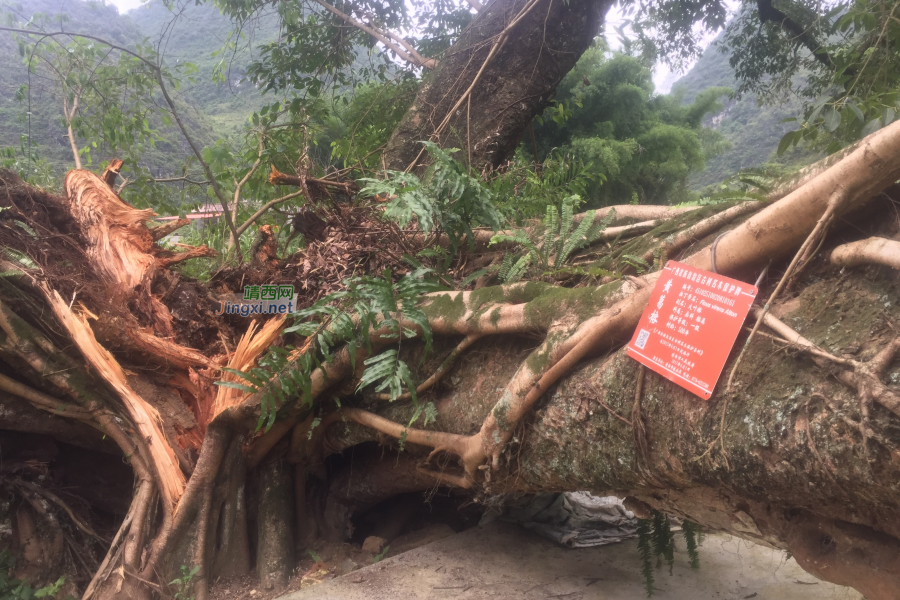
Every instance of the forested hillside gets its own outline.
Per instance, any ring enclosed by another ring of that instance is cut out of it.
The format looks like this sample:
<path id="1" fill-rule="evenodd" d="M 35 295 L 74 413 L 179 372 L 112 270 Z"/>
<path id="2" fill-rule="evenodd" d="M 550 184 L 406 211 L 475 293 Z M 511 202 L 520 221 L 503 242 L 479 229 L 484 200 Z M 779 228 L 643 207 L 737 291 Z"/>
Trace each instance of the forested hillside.
<path id="1" fill-rule="evenodd" d="M 246 67 L 253 55 L 253 49 L 259 44 L 272 41 L 277 35 L 277 20 L 272 17 L 264 17 L 254 22 L 251 28 L 242 31 L 242 37 L 230 45 L 232 29 L 231 20 L 211 4 L 188 4 L 177 17 L 158 0 L 127 13 L 124 18 L 130 21 L 156 45 L 165 31 L 166 35 L 164 54 L 167 62 L 190 61 L 198 66 L 194 84 L 188 85 L 184 97 L 209 119 L 219 134 L 234 134 L 246 121 L 250 114 L 272 99 L 263 96 L 252 84 L 242 80 Z M 218 67 L 221 72 L 221 80 L 213 79 Z"/>
<path id="2" fill-rule="evenodd" d="M 160 51 L 168 65 L 188 61 L 198 66 L 190 81 L 183 81 L 176 97 L 193 132 L 205 146 L 222 137 L 235 135 L 251 113 L 270 100 L 249 85 L 240 81 L 251 56 L 249 49 L 258 43 L 271 40 L 277 31 L 274 19 L 261 18 L 252 30 L 244 31 L 244 37 L 227 50 L 223 51 L 231 31 L 230 21 L 213 6 L 189 4 L 176 15 L 159 2 L 153 2 L 121 16 L 115 6 L 98 2 L 51 0 L 29 0 L 25 2 L 5 2 L 0 5 L 0 12 L 13 14 L 20 21 L 41 13 L 48 19 L 43 28 L 81 32 L 101 32 L 104 38 L 129 48 L 148 43 Z M 72 167 L 72 154 L 67 140 L 62 115 L 62 99 L 53 82 L 33 74 L 30 103 L 32 140 L 39 156 L 48 159 L 57 175 Z M 19 148 L 21 136 L 28 131 L 29 98 L 20 88 L 29 82 L 25 59 L 18 50 L 11 34 L 1 33 L 0 38 L 0 148 Z M 161 131 L 162 141 L 145 154 L 145 163 L 156 175 L 173 173 L 189 152 L 175 128 L 154 123 Z M 224 80 L 214 82 L 213 71 L 220 62 Z M 94 160 L 106 158 L 94 155 Z"/>
<path id="3" fill-rule="evenodd" d="M 231 20 L 212 5 L 189 3 L 176 15 L 157 0 L 121 16 L 114 6 L 97 2 L 50 0 L 31 0 L 26 3 L 5 2 L 1 10 L 26 18 L 38 13 L 55 16 L 52 20 L 70 31 L 101 31 L 112 41 L 131 47 L 144 41 L 160 49 L 168 65 L 188 61 L 198 66 L 191 81 L 184 81 L 178 96 L 199 140 L 206 146 L 221 138 L 239 135 L 250 114 L 272 100 L 242 78 L 257 46 L 274 39 L 278 35 L 276 18 L 272 14 L 253 21 L 240 38 L 231 38 Z M 776 106 L 759 107 L 753 94 L 737 99 L 722 98 L 724 110 L 706 118 L 704 125 L 721 133 L 730 148 L 706 160 L 706 169 L 690 174 L 690 186 L 696 189 L 722 181 L 739 170 L 759 166 L 774 158 L 774 151 L 781 137 L 795 125 L 781 120 L 799 115 L 801 103 L 795 99 Z M 26 66 L 10 34 L 0 36 L 0 148 L 18 147 L 27 129 L 28 97 L 15 92 L 28 81 Z M 61 114 L 61 100 L 52 83 L 39 78 L 32 82 L 31 107 L 31 135 L 39 155 L 47 159 L 58 174 L 71 166 L 71 155 Z M 673 86 L 674 94 L 684 93 L 683 103 L 691 103 L 701 91 L 716 86 L 735 88 L 734 73 L 726 57 L 712 43 L 692 69 Z M 172 173 L 189 153 L 175 129 L 162 128 L 162 137 L 173 142 L 161 142 L 145 156 L 146 165 L 157 175 Z M 816 156 L 795 151 L 779 162 L 808 162 Z M 64 12 L 66 16 L 61 22 L 58 15 Z"/>
<path id="4" fill-rule="evenodd" d="M 755 94 L 746 94 L 738 99 L 723 98 L 724 109 L 719 113 L 706 119 L 705 125 L 721 133 L 730 148 L 717 156 L 707 159 L 705 170 L 691 174 L 690 184 L 695 189 L 718 183 L 740 170 L 758 167 L 770 161 L 787 164 L 808 163 L 821 156 L 810 152 L 794 150 L 782 157 L 776 157 L 774 153 L 782 136 L 797 127 L 795 122 L 782 122 L 786 118 L 797 117 L 802 113 L 802 103 L 795 97 L 775 106 L 759 106 Z M 722 53 L 718 46 L 721 34 L 704 52 L 693 68 L 674 84 L 673 93 L 684 93 L 684 103 L 692 102 L 697 94 L 710 87 L 723 86 L 733 89 L 737 87 L 734 71 L 729 64 L 727 55 Z"/>
<path id="5" fill-rule="evenodd" d="M 31 133 L 33 141 L 40 149 L 41 154 L 55 165 L 66 168 L 71 168 L 72 155 L 65 137 L 65 127 L 63 123 L 61 98 L 57 96 L 52 82 L 33 76 L 31 101 L 21 88 L 29 82 L 28 71 L 11 33 L 0 33 L 0 148 L 19 147 L 20 137 L 28 131 L 27 111 L 31 111 Z M 136 24 L 129 19 L 119 15 L 115 6 L 77 1 L 65 3 L 65 18 L 59 17 L 63 3 L 59 0 L 29 0 L 25 2 L 0 2 L 0 13 L 13 14 L 17 20 L 23 21 L 37 13 L 58 16 L 53 19 L 56 28 L 74 31 L 101 31 L 113 42 L 131 46 L 143 37 Z"/>

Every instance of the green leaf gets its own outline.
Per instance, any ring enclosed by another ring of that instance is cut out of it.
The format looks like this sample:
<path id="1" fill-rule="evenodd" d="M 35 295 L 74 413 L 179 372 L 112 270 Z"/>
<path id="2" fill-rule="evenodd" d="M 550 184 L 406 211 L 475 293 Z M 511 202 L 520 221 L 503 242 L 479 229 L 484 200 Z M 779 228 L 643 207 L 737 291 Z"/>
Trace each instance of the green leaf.
<path id="1" fill-rule="evenodd" d="M 214 385 L 236 389 L 252 394 L 257 392 L 258 388 L 250 387 L 246 385 L 234 382 L 222 381 L 216 381 Z"/>
<path id="2" fill-rule="evenodd" d="M 827 109 L 829 110 L 824 111 L 823 116 L 825 128 L 828 132 L 833 133 L 840 126 L 841 120 L 840 114 L 832 108 Z"/>
<path id="3" fill-rule="evenodd" d="M 797 136 L 799 132 L 797 131 L 792 131 L 785 134 L 780 141 L 777 148 L 777 155 L 780 156 L 784 154 L 790 146 L 796 143 Z"/>

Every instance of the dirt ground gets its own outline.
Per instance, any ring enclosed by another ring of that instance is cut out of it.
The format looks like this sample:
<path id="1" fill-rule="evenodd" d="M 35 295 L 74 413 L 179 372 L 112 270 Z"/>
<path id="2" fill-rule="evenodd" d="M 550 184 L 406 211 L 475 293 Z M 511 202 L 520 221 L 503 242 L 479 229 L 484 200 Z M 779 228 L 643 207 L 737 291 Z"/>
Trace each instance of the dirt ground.
<path id="1" fill-rule="evenodd" d="M 279 600 L 377 600 L 457 598 L 467 600 L 502 599 L 633 600 L 645 597 L 636 540 L 600 547 L 581 549 L 566 549 L 541 538 L 518 525 L 495 521 L 483 527 L 476 527 L 338 577 L 323 572 L 332 568 L 323 562 L 316 576 L 325 580 L 313 585 L 309 574 L 303 589 L 281 596 Z M 654 571 L 656 591 L 653 597 L 659 600 L 864 600 L 856 591 L 820 581 L 807 573 L 783 553 L 728 536 L 708 535 L 700 550 L 700 569 L 690 569 L 683 542 L 679 544 L 672 576 L 665 566 Z M 259 592 L 253 595 L 229 596 L 258 599 L 264 597 Z"/>

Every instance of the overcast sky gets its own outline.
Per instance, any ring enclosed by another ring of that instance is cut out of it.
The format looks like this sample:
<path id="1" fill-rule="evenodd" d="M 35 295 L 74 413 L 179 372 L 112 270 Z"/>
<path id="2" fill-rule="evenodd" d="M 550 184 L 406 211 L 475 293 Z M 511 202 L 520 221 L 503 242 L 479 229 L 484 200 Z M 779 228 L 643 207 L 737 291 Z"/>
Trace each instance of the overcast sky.
<path id="1" fill-rule="evenodd" d="M 672 85 L 682 73 L 672 73 L 669 69 L 661 65 L 655 68 L 653 78 L 657 93 L 668 93 L 671 89 Z M 617 36 L 614 27 L 620 25 L 624 20 L 618 6 L 614 6 L 607 15 L 606 24 L 607 38 L 614 50 L 618 44 Z M 141 5 L 144 0 L 105 0 L 118 7 L 120 13 L 124 13 Z M 709 42 L 715 37 L 715 33 L 707 36 Z M 727 3 L 732 4 L 736 6 L 737 2 L 732 0 Z"/>

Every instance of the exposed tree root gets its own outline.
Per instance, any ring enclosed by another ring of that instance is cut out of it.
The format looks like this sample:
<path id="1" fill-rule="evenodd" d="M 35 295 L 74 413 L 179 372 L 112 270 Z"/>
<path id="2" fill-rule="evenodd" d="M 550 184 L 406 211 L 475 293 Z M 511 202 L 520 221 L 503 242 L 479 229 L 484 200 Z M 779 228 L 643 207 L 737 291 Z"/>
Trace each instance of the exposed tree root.
<path id="1" fill-rule="evenodd" d="M 152 480 L 145 480 L 140 483 L 134 496 L 131 505 L 110 545 L 104 558 L 84 592 L 81 600 L 88 600 L 92 597 L 98 586 L 103 585 L 108 579 L 111 573 L 111 566 L 117 562 L 121 554 L 121 545 L 130 528 L 136 513 L 142 512 L 142 506 L 148 504 L 155 491 Z"/>
<path id="2" fill-rule="evenodd" d="M 480 466 L 487 458 L 494 469 L 498 468 L 502 451 L 521 419 L 547 389 L 591 352 L 595 353 L 628 337 L 640 316 L 659 273 L 652 273 L 641 278 L 642 287 L 629 296 L 581 323 L 571 332 L 551 326 L 543 343 L 519 369 L 484 422 L 479 433 L 469 438 L 406 428 L 375 415 L 354 414 L 353 420 L 395 437 L 405 436 L 409 441 L 452 453 L 460 458 L 468 480 L 474 480 Z M 823 234 L 831 220 L 848 208 L 868 201 L 874 191 L 891 183 L 900 172 L 900 166 L 886 171 L 880 170 L 881 165 L 890 163 L 887 157 L 900 154 L 900 124 L 896 124 L 890 133 L 870 136 L 842 161 L 739 226 L 718 242 L 718 272 L 731 273 L 785 254 L 798 243 L 803 242 L 773 296 L 780 292 L 797 262 L 810 256 L 811 249 Z M 760 208 L 755 204 L 746 204 L 715 223 L 701 221 L 708 234 L 737 216 Z M 688 264 L 703 269 L 711 268 L 712 256 L 707 248 L 683 260 Z M 740 357 L 732 371 L 731 382 L 739 364 Z M 437 319 L 433 327 L 440 323 L 446 326 L 446 320 Z M 761 324 L 766 309 L 757 319 Z M 690 239 L 699 235 L 695 230 Z"/>
<path id="3" fill-rule="evenodd" d="M 761 317 L 767 326 L 784 338 L 785 342 L 795 348 L 811 355 L 814 361 L 821 366 L 836 365 L 845 368 L 834 374 L 836 378 L 856 392 L 859 400 L 860 416 L 859 429 L 865 443 L 873 434 L 869 421 L 871 404 L 876 401 L 896 415 L 900 417 L 900 397 L 881 382 L 881 378 L 887 368 L 900 350 L 900 337 L 895 338 L 884 347 L 877 355 L 867 362 L 860 362 L 855 360 L 836 357 L 816 345 L 770 314 L 763 313 Z M 759 317 L 763 310 L 757 309 L 756 313 Z"/>
<path id="4" fill-rule="evenodd" d="M 450 371 L 455 363 L 464 352 L 481 338 L 482 334 L 468 334 L 447 357 L 435 371 L 432 375 L 416 388 L 416 394 L 420 394 L 434 386 L 437 383 Z M 411 392 L 405 392 L 394 400 L 406 400 L 412 397 Z M 393 400 L 389 394 L 378 394 L 378 400 Z"/>
<path id="5" fill-rule="evenodd" d="M 864 240 L 842 245 L 834 249 L 831 255 L 831 262 L 838 266 L 849 267 L 867 264 L 880 264 L 900 269 L 900 242 L 879 238 L 871 238 Z"/>
<path id="6" fill-rule="evenodd" d="M 16 395 L 27 400 L 36 407 L 55 415 L 66 416 L 92 425 L 96 424 L 88 410 L 62 401 L 12 379 L 0 373 L 0 390 Z"/>
<path id="7" fill-rule="evenodd" d="M 152 463 L 160 482 L 163 496 L 168 503 L 174 507 L 184 491 L 185 479 L 176 457 L 162 430 L 162 422 L 159 413 L 133 390 L 129 384 L 124 372 L 113 356 L 98 343 L 86 320 L 78 318 L 68 307 L 63 299 L 54 291 L 44 289 L 55 315 L 65 327 L 87 360 L 117 392 L 139 430 L 146 440 L 152 457 Z"/>
<path id="8" fill-rule="evenodd" d="M 647 251 L 641 258 L 647 262 L 653 262 L 655 253 L 662 252 L 667 256 L 672 256 L 679 251 L 719 230 L 724 226 L 743 216 L 757 212 L 766 206 L 766 202 L 748 202 L 741 203 L 702 220 L 665 241 L 661 246 Z"/>
<path id="9" fill-rule="evenodd" d="M 0 301 L 0 355 L 13 367 L 24 364 L 74 404 L 60 412 L 57 397 L 1 376 L 0 387 L 46 410 L 90 422 L 116 441 L 134 468 L 138 482 L 132 506 L 86 594 L 103 600 L 118 593 L 145 598 L 162 586 L 177 560 L 199 567 L 194 593 L 199 600 L 208 597 L 209 582 L 225 570 L 249 568 L 248 529 L 236 497 L 242 493 L 247 468 L 270 465 L 285 491 L 293 484 L 304 496 L 306 469 L 319 472 L 328 426 L 345 420 L 429 451 L 426 461 L 406 460 L 397 487 L 384 484 L 385 471 L 372 470 L 360 478 L 383 486 L 369 497 L 375 501 L 384 490 L 422 489 L 422 485 L 447 485 L 491 491 L 581 485 L 604 488 L 602 477 L 623 480 L 639 490 L 683 491 L 695 484 L 727 487 L 734 470 L 764 471 L 746 455 L 779 452 L 810 455 L 812 470 L 831 487 L 845 479 L 822 432 L 811 427 L 809 411 L 820 410 L 817 419 L 852 424 L 868 439 L 891 445 L 890 434 L 876 434 L 869 414 L 875 401 L 900 417 L 900 396 L 880 380 L 900 348 L 900 338 L 893 340 L 868 362 L 836 357 L 796 333 L 762 308 L 754 314 L 785 343 L 809 355 L 859 396 L 860 418 L 857 422 L 801 400 L 797 405 L 806 418 L 793 427 L 807 436 L 793 447 L 774 437 L 757 442 L 743 455 L 725 442 L 726 405 L 723 401 L 719 436 L 726 468 L 689 462 L 703 447 L 676 457 L 653 427 L 664 384 L 654 374 L 620 368 L 613 383 L 590 387 L 607 413 L 597 410 L 600 418 L 630 426 L 628 461 L 608 468 L 543 465 L 543 480 L 521 470 L 508 478 L 491 474 L 505 466 L 512 472 L 528 462 L 523 422 L 533 413 L 547 431 L 572 426 L 553 401 L 535 413 L 535 407 L 551 388 L 563 389 L 585 360 L 619 348 L 631 335 L 660 272 L 592 288 L 561 288 L 541 283 L 525 283 L 466 292 L 443 292 L 422 297 L 421 306 L 435 335 L 461 335 L 466 337 L 416 390 L 424 392 L 446 375 L 460 356 L 482 337 L 504 333 L 541 339 L 520 364 L 512 364 L 466 417 L 468 425 L 435 431 L 402 425 L 402 408 L 370 403 L 391 419 L 350 405 L 327 414 L 322 396 L 337 383 L 347 383 L 335 393 L 345 400 L 366 356 L 343 347 L 311 373 L 313 406 L 285 405 L 278 421 L 244 453 L 242 442 L 260 416 L 260 395 L 212 386 L 220 364 L 247 371 L 279 336 L 282 323 L 276 319 L 250 327 L 230 355 L 209 358 L 199 351 L 174 344 L 171 312 L 150 290 L 169 283 L 160 270 L 171 264 L 144 225 L 147 215 L 123 204 L 100 178 L 80 171 L 69 177 L 72 214 L 89 247 L 91 265 L 125 312 L 146 311 L 140 329 L 123 317 L 126 343 L 113 354 L 95 338 L 92 312 L 108 315 L 86 298 L 67 300 L 34 270 L 13 283 L 27 300 Z M 797 270 L 814 256 L 830 223 L 900 176 L 900 124 L 894 124 L 869 137 L 860 147 L 777 202 L 738 205 L 699 222 L 661 244 L 668 256 L 712 235 L 739 219 L 747 219 L 717 239 L 714 259 L 710 244 L 679 261 L 702 268 L 742 278 L 774 259 L 794 258 L 768 303 L 774 303 Z M 719 416 L 705 407 L 683 411 L 694 438 L 704 445 Z M 190 416 L 177 431 L 159 414 L 168 401 L 190 406 Z M 44 334 L 28 322 L 46 306 L 35 291 L 39 289 L 56 318 Z M 636 207 L 629 218 L 652 220 L 683 212 L 655 207 Z M 367 333 L 375 350 L 396 343 L 395 332 L 376 328 Z M 589 396 L 582 404 L 572 390 L 571 414 L 593 415 Z M 124 371 L 136 350 L 152 357 L 134 374 Z M 462 470 L 442 471 L 435 458 L 445 453 L 458 460 Z M 72 340 L 83 361 L 58 351 L 60 340 Z M 404 339 L 422 334 L 418 325 L 401 318 Z M 647 229 L 655 220 L 624 226 L 616 235 Z M 239 337 L 227 328 L 209 333 L 209 339 Z M 272 563 L 273 586 L 283 579 L 282 565 Z M 334 530 L 348 511 L 333 506 Z M 767 463 L 784 470 L 792 466 L 776 456 Z M 871 505 L 890 505 L 892 492 L 881 490 L 885 497 Z M 293 545 L 273 538 L 270 550 Z M 199 447 L 197 464 L 183 456 Z M 601 369 L 614 369 L 615 355 Z M 885 452 L 866 457 L 874 464 Z M 763 533 L 752 521 L 746 530 Z M 73 521 L 88 536 L 91 528 Z M 276 258 L 265 252 L 266 267 Z M 743 409 L 735 396 L 732 411 Z M 840 384 L 827 383 L 844 395 Z"/>
<path id="10" fill-rule="evenodd" d="M 85 522 L 60 498 L 55 494 L 50 491 L 32 483 L 19 479 L 12 479 L 13 485 L 23 488 L 29 492 L 43 497 L 63 509 L 77 527 L 86 534 L 102 542 L 107 542 L 98 534 Z"/>

